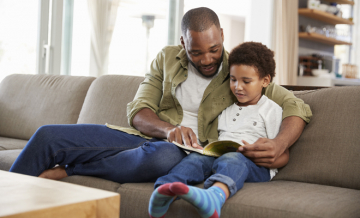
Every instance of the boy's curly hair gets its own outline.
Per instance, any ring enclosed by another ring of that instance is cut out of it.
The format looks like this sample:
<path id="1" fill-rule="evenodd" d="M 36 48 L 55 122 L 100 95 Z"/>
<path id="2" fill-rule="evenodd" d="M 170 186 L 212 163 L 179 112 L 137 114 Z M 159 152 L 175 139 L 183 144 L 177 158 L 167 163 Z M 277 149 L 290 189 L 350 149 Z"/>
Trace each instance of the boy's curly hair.
<path id="1" fill-rule="evenodd" d="M 257 70 L 260 78 L 263 78 L 268 75 L 271 77 L 270 82 L 275 76 L 275 70 L 276 64 L 274 58 L 274 52 L 269 49 L 261 43 L 255 42 L 246 42 L 239 45 L 232 50 L 229 56 L 229 70 L 232 65 L 245 65 L 255 67 Z"/>

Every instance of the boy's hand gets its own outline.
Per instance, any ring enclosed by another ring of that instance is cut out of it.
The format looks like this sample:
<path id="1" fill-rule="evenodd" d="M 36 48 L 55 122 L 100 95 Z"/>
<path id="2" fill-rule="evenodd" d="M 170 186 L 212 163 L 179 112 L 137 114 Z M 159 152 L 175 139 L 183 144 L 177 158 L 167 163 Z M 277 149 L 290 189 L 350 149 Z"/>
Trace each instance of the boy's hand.
<path id="1" fill-rule="evenodd" d="M 203 148 L 197 142 L 197 138 L 195 134 L 192 129 L 187 127 L 181 126 L 175 126 L 175 127 L 168 130 L 167 135 L 167 140 L 170 142 L 174 141 L 180 144 L 184 144 L 186 146 L 195 148 L 200 149 L 202 150 Z"/>
<path id="2" fill-rule="evenodd" d="M 276 146 L 276 145 L 275 141 L 267 138 L 259 138 L 254 144 L 250 144 L 247 142 L 243 140 L 244 146 L 239 146 L 238 151 L 251 160 L 257 165 L 260 166 L 267 167 L 269 168 L 275 161 L 284 151 L 281 151 L 280 146 Z"/>

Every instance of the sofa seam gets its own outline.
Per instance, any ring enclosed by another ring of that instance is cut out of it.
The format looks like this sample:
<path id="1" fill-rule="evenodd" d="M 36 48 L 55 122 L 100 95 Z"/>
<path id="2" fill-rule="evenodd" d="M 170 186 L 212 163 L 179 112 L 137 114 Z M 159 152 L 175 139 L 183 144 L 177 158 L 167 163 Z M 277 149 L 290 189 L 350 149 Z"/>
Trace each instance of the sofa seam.
<path id="1" fill-rule="evenodd" d="M 279 211 L 290 212 L 295 213 L 293 212 L 288 210 L 280 209 L 276 209 L 268 207 L 261 207 L 252 205 L 242 204 L 240 205 L 244 206 L 257 209 L 258 208 L 264 208 L 274 211 Z M 321 218 L 321 216 L 313 216 L 311 215 L 298 212 L 295 212 L 296 214 L 301 215 L 306 215 L 306 217 Z"/>

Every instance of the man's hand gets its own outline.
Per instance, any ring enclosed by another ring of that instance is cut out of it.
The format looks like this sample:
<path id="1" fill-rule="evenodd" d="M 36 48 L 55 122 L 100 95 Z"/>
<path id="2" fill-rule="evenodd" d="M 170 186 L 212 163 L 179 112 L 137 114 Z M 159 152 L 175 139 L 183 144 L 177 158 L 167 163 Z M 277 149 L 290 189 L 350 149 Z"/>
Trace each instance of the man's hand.
<path id="1" fill-rule="evenodd" d="M 269 167 L 293 144 L 300 136 L 306 124 L 300 117 L 292 116 L 283 119 L 278 135 L 273 139 L 261 138 L 257 140 L 254 144 L 250 144 L 246 142 L 244 146 L 239 147 L 238 152 L 240 152 L 253 161 L 256 165 L 260 166 Z"/>
<path id="2" fill-rule="evenodd" d="M 173 127 L 167 128 L 167 139 L 169 142 L 173 142 L 174 141 L 180 144 L 184 144 L 186 146 L 195 148 L 199 149 L 203 149 L 197 142 L 197 138 L 195 134 L 192 129 L 187 127 L 181 126 L 177 126 Z"/>
<path id="3" fill-rule="evenodd" d="M 250 144 L 243 140 L 244 146 L 240 146 L 237 151 L 240 152 L 245 156 L 252 160 L 256 165 L 270 168 L 271 166 L 280 155 L 284 153 L 284 150 L 282 150 L 282 146 L 279 146 L 274 140 L 266 138 L 259 138 L 254 144 Z"/>

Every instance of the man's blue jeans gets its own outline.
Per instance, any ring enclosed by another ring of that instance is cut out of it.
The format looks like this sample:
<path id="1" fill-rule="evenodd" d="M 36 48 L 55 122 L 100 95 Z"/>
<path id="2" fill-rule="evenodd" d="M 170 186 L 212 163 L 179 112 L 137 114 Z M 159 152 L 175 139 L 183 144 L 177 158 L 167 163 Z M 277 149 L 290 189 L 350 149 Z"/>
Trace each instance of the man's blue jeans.
<path id="1" fill-rule="evenodd" d="M 37 131 L 31 138 L 12 166 L 10 171 L 34 176 L 38 176 L 45 170 L 53 167 L 58 164 L 66 166 L 65 170 L 68 175 L 85 175 L 98 177 L 121 183 L 136 182 L 149 182 L 154 181 L 159 177 L 167 174 L 169 170 L 186 157 L 186 153 L 173 144 L 157 139 L 147 140 L 139 136 L 132 135 L 119 131 L 108 128 L 104 125 L 84 124 L 75 124 L 73 125 L 48 125 L 40 127 Z"/>
<path id="2" fill-rule="evenodd" d="M 244 182 L 265 182 L 270 180 L 270 173 L 268 168 L 260 167 L 256 165 L 242 154 L 237 152 L 233 152 L 227 153 L 218 158 L 203 155 L 193 152 L 186 157 L 168 173 L 170 174 L 160 177 L 155 183 L 155 188 L 165 183 L 180 182 L 190 185 L 193 185 L 201 183 L 205 181 L 204 188 L 208 188 L 216 182 L 221 182 L 228 186 L 230 193 L 230 197 L 243 187 Z"/>

